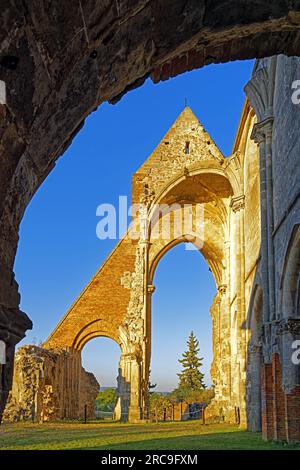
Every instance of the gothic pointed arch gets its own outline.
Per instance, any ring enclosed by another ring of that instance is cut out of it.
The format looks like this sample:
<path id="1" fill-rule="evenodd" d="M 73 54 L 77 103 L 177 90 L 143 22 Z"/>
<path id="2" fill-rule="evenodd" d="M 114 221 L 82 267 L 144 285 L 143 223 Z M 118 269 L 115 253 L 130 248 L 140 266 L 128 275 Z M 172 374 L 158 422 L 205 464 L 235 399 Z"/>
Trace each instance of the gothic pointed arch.
<path id="1" fill-rule="evenodd" d="M 283 268 L 280 285 L 281 291 L 281 302 L 282 318 L 300 318 L 299 301 L 300 269 L 300 224 L 297 224 L 294 228 L 291 235 L 285 255 Z"/>

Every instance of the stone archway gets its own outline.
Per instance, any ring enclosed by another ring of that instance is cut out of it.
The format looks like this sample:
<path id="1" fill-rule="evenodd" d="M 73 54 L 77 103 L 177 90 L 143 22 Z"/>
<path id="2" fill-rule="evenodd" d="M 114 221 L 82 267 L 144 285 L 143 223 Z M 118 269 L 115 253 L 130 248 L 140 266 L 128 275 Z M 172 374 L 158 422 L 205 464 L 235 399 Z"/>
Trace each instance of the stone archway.
<path id="1" fill-rule="evenodd" d="M 215 391 L 217 395 L 220 391 L 220 386 L 219 377 L 221 374 L 220 352 L 221 348 L 219 344 L 219 331 L 221 327 L 220 323 L 219 312 L 216 314 L 214 307 L 216 303 L 221 304 L 221 297 L 220 292 L 223 288 L 225 293 L 226 287 L 216 283 L 215 275 L 219 280 L 219 273 L 215 264 L 204 255 L 203 251 L 202 240 L 198 239 L 192 234 L 185 234 L 181 237 L 175 239 L 164 244 L 156 243 L 151 242 L 149 257 L 149 277 L 148 294 L 149 292 L 147 315 L 147 333 L 149 344 L 147 362 L 148 368 L 150 368 L 151 358 L 153 350 L 152 346 L 153 334 L 152 332 L 153 328 L 153 295 L 161 286 L 155 282 L 156 271 L 159 267 L 161 261 L 176 247 L 181 244 L 188 244 L 193 245 L 198 254 L 203 257 L 208 266 L 210 273 L 214 280 L 215 290 L 217 291 L 216 296 L 212 295 L 212 299 L 213 303 L 210 310 L 204 314 L 210 313 L 212 333 L 211 338 L 211 347 L 213 355 L 210 367 L 211 377 L 213 386 L 216 386 Z M 215 415 L 218 405 L 213 404 L 213 406 L 206 410 L 207 419 L 212 421 L 220 417 Z M 184 310 L 181 320 L 184 322 L 185 314 Z M 230 420 L 232 418 L 227 415 L 226 418 Z M 204 249 L 208 250 L 207 243 Z M 210 254 L 212 254 L 212 250 L 210 246 Z"/>
<path id="2" fill-rule="evenodd" d="M 153 280 L 155 270 L 161 258 L 178 243 L 185 242 L 194 243 L 206 260 L 215 279 L 217 291 L 211 309 L 213 328 L 213 361 L 211 369 L 212 380 L 215 387 L 215 399 L 207 410 L 207 417 L 213 421 L 223 419 L 227 422 L 237 422 L 237 409 L 242 423 L 245 423 L 245 384 L 243 376 L 246 344 L 241 324 L 244 315 L 240 309 L 242 305 L 238 279 L 231 279 L 230 273 L 233 263 L 237 268 L 236 273 L 238 277 L 241 269 L 239 265 L 245 254 L 240 252 L 239 237 L 236 232 L 239 228 L 239 220 L 233 208 L 234 204 L 243 204 L 242 197 L 235 198 L 233 190 L 226 176 L 216 175 L 213 171 L 213 162 L 211 174 L 207 163 L 207 171 L 197 170 L 191 175 L 186 173 L 183 181 L 180 177 L 177 184 L 171 185 L 168 192 L 162 192 L 162 196 L 158 203 L 163 205 L 167 201 L 172 209 L 171 213 L 164 213 L 157 223 L 163 228 L 165 218 L 169 219 L 171 214 L 171 225 L 176 232 L 175 221 L 180 221 L 187 207 L 193 214 L 193 219 L 197 218 L 197 204 L 202 204 L 203 210 L 201 217 L 202 227 L 197 231 L 185 232 L 179 237 L 172 234 L 169 239 L 152 237 L 154 226 L 149 238 L 149 280 L 148 291 L 151 295 L 154 289 Z M 151 329 L 151 302 L 149 298 L 148 317 L 147 321 L 149 336 Z M 238 312 L 234 326 L 232 322 L 233 310 Z M 235 225 L 230 229 L 230 220 L 235 220 Z M 188 188 L 189 198 L 186 199 L 185 189 Z M 231 302 L 232 297 L 236 300 L 236 304 Z M 147 359 L 147 364 L 150 364 L 150 355 Z"/>
<path id="3" fill-rule="evenodd" d="M 211 303 L 216 293 L 216 284 L 211 270 L 200 249 L 195 245 L 195 241 L 190 242 L 190 237 L 185 237 L 177 243 L 171 243 L 159 258 L 149 278 L 150 283 L 148 289 L 151 296 L 150 301 L 149 315 L 151 323 L 151 337 L 149 341 L 151 345 L 151 370 L 150 382 L 156 384 L 154 392 L 175 390 L 178 386 L 179 360 L 189 334 L 193 332 L 199 342 L 202 361 L 201 371 L 204 375 L 204 382 L 209 389 L 212 385 L 210 370 L 212 363 L 213 346 L 212 341 L 212 319 L 210 315 Z M 155 410 L 152 408 L 151 418 L 155 417 Z M 178 349 L 179 344 L 183 345 Z"/>
<path id="4" fill-rule="evenodd" d="M 271 3 L 264 0 L 232 3 L 227 0 L 216 2 L 184 0 L 153 1 L 137 0 L 129 3 L 112 1 L 104 4 L 57 1 L 49 5 L 45 2 L 18 4 L 7 2 L 1 13 L 3 17 L 0 55 L 1 104 L 1 137 L 4 153 L 1 183 L 0 228 L 0 260 L 2 284 L 0 301 L 3 311 L 0 318 L 10 316 L 9 320 L 3 320 L 3 330 L 10 331 L 10 323 L 18 324 L 17 339 L 9 338 L 12 345 L 20 339 L 31 325 L 29 320 L 18 312 L 19 304 L 18 287 L 14 281 L 13 266 L 18 240 L 19 225 L 29 201 L 84 123 L 84 119 L 103 101 L 115 102 L 132 88 L 139 86 L 150 76 L 156 82 L 208 64 L 240 59 L 264 57 L 280 53 L 299 55 L 299 6 L 294 2 Z"/>
<path id="5" fill-rule="evenodd" d="M 290 239 L 285 259 L 281 282 L 281 286 L 282 295 L 281 302 L 282 318 L 300 318 L 299 303 L 299 295 L 300 273 L 300 225 L 295 226 Z"/>
<path id="6" fill-rule="evenodd" d="M 116 400 L 113 408 L 106 410 L 99 410 L 101 416 L 101 411 L 110 412 L 112 420 L 124 421 L 128 421 L 128 412 L 130 392 L 130 385 L 123 374 L 124 370 L 123 364 L 124 356 L 122 346 L 116 340 L 104 335 L 100 331 L 96 332 L 89 336 L 84 336 L 84 341 L 78 346 L 80 349 L 77 353 L 81 361 L 82 367 L 87 370 L 89 375 L 96 378 L 99 382 L 98 393 L 109 389 L 115 389 L 116 395 Z M 95 403 L 91 403 L 96 410 L 96 418 L 98 418 L 97 411 L 98 407 Z"/>
<path id="7" fill-rule="evenodd" d="M 62 2 L 57 0 L 49 4 L 45 2 L 6 3 L 1 13 L 3 17 L 0 53 L 0 110 L 1 122 L 0 137 L 3 149 L 3 160 L 1 176 L 0 227 L 0 266 L 1 280 L 0 303 L 1 333 L 7 344 L 6 386 L 1 388 L 1 412 L 10 387 L 15 346 L 32 325 L 28 317 L 19 310 L 18 286 L 14 279 L 13 267 L 18 241 L 19 225 L 29 201 L 82 126 L 86 117 L 103 101 L 115 102 L 131 89 L 143 84 L 148 77 L 157 82 L 207 64 L 254 57 L 264 57 L 281 53 L 299 56 L 299 5 L 295 2 L 280 2 L 254 1 L 232 3 L 227 1 L 209 2 L 181 0 L 155 1 L 136 0 L 130 3 L 113 1 L 103 3 Z"/>

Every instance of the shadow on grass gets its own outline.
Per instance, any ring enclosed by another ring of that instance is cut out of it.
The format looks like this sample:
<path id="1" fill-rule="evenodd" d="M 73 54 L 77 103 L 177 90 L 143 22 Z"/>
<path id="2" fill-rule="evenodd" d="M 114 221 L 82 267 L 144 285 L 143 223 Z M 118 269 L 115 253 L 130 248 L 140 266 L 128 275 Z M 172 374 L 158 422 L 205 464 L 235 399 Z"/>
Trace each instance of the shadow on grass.
<path id="1" fill-rule="evenodd" d="M 231 433 L 204 434 L 191 436 L 192 435 L 186 435 L 174 437 L 167 437 L 126 442 L 109 444 L 105 446 L 77 447 L 71 450 L 109 450 L 113 451 L 122 450 L 300 450 L 300 445 L 288 445 L 280 443 L 270 442 L 264 442 L 261 437 L 261 433 L 251 433 L 244 431 Z"/>
<path id="2" fill-rule="evenodd" d="M 0 430 L 0 449 L 23 450 L 121 450 L 290 450 L 295 449 L 300 450 L 300 446 L 291 446 L 275 443 L 267 443 L 262 440 L 260 433 L 251 433 L 237 428 L 237 426 L 213 425 L 202 426 L 195 423 L 173 423 L 137 425 L 96 425 L 50 423 L 46 425 L 8 425 Z"/>

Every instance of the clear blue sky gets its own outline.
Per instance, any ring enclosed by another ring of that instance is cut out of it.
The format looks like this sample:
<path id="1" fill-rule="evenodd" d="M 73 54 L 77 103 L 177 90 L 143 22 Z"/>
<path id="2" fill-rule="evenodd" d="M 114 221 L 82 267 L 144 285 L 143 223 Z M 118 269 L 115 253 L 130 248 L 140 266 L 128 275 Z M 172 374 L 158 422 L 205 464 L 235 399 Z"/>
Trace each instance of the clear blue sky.
<path id="1" fill-rule="evenodd" d="M 33 319 L 34 327 L 21 344 L 44 341 L 115 245 L 115 241 L 108 240 L 102 241 L 96 238 L 96 207 L 102 203 L 117 204 L 119 195 L 131 195 L 131 176 L 157 145 L 184 107 L 185 99 L 206 129 L 226 156 L 230 155 L 245 96 L 243 88 L 250 76 L 254 61 L 245 61 L 207 67 L 156 85 L 149 80 L 140 88 L 129 93 L 116 105 L 104 104 L 86 120 L 85 125 L 32 200 L 21 223 L 20 240 L 15 266 L 16 277 L 20 285 L 21 307 Z M 177 382 L 178 360 L 185 347 L 188 334 L 193 329 L 199 339 L 204 365 L 206 383 L 210 383 L 209 372 L 211 357 L 211 324 L 209 309 L 215 290 L 214 282 L 205 261 L 200 253 L 193 251 L 185 251 L 183 245 L 174 248 L 160 261 L 155 277 L 156 291 L 153 296 L 153 339 L 152 382 L 157 382 L 159 390 L 165 391 L 174 388 Z M 102 386 L 114 386 L 120 352 L 118 347 L 113 341 L 99 337 L 87 344 L 83 351 L 83 365 L 96 374 Z"/>

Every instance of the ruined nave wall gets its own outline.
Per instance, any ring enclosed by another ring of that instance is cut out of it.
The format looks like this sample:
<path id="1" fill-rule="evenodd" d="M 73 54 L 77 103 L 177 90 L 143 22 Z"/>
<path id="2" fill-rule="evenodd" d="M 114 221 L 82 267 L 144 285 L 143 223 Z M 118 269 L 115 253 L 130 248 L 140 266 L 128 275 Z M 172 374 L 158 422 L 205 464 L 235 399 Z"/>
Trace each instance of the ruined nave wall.
<path id="1" fill-rule="evenodd" d="M 100 388 L 99 384 L 93 374 L 86 371 L 82 366 L 80 353 L 69 350 L 47 350 L 33 345 L 20 348 L 15 357 L 15 363 L 13 385 L 4 413 L 3 420 L 10 422 L 28 420 L 37 422 L 52 421 L 63 419 L 83 419 L 86 409 L 88 418 L 95 418 L 95 400 Z"/>

